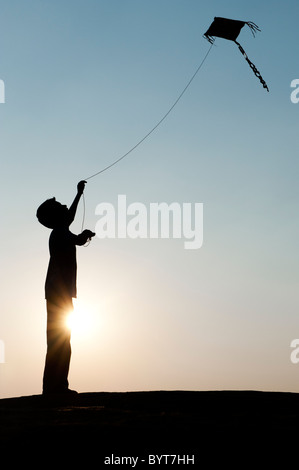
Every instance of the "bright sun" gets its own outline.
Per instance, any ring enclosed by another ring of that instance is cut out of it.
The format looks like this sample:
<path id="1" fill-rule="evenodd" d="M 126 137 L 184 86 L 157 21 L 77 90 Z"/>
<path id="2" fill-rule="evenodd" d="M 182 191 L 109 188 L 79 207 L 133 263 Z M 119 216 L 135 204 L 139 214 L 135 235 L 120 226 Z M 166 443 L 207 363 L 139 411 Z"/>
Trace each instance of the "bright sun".
<path id="1" fill-rule="evenodd" d="M 80 303 L 74 298 L 74 310 L 68 316 L 66 322 L 67 328 L 71 329 L 72 335 L 80 337 L 88 335 L 91 331 L 93 327 L 93 322 L 94 324 L 93 318 L 92 309 L 89 307 Z"/>

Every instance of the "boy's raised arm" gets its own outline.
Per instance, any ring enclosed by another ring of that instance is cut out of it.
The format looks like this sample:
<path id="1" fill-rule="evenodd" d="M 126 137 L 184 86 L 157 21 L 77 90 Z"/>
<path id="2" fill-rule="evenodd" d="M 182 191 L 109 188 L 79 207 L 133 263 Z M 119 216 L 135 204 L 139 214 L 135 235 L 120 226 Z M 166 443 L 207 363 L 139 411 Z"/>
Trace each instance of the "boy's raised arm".
<path id="1" fill-rule="evenodd" d="M 85 187 L 86 181 L 83 180 L 79 182 L 77 186 L 77 193 L 72 204 L 69 209 L 69 223 L 71 224 L 74 220 L 76 213 L 78 204 L 83 193 Z"/>

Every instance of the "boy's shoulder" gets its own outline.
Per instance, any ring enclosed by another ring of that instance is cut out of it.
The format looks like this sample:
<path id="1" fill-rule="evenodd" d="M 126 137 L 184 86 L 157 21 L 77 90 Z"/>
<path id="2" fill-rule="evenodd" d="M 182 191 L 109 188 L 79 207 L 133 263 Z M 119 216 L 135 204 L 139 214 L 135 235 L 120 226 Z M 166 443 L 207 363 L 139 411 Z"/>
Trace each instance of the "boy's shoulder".
<path id="1" fill-rule="evenodd" d="M 57 227 L 52 230 L 50 234 L 49 241 L 53 243 L 61 241 L 66 241 L 64 242 L 70 241 L 72 240 L 74 236 L 70 231 L 68 227 Z"/>

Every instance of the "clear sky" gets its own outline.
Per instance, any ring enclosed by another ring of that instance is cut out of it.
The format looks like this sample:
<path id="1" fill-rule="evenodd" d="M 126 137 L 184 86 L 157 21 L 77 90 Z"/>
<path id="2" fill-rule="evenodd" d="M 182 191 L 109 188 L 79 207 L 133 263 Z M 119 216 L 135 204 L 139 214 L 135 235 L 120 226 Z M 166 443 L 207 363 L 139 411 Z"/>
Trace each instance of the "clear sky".
<path id="1" fill-rule="evenodd" d="M 230 0 L 226 1 L 168 0 L 4 0 L 0 1 L 0 78 L 5 84 L 5 103 L 0 105 L 1 199 L 1 289 L 0 340 L 5 348 L 5 362 L 0 364 L 0 397 L 41 393 L 43 368 L 46 349 L 44 283 L 47 268 L 49 231 L 38 223 L 35 215 L 38 205 L 50 196 L 69 205 L 75 194 L 77 182 L 100 170 L 132 147 L 159 121 L 185 86 L 210 46 L 202 37 L 215 15 L 254 22 L 262 29 L 255 39 L 245 26 L 238 39 L 269 85 L 270 93 L 266 93 L 233 42 L 218 39 L 202 69 L 172 113 L 146 141 L 118 165 L 88 182 L 85 192 L 86 202 L 85 228 L 94 229 L 99 219 L 94 210 L 101 201 L 116 204 L 118 195 L 126 195 L 128 203 L 177 202 L 204 203 L 204 243 L 199 250 L 185 250 L 181 239 L 94 239 L 88 247 L 78 247 L 78 302 L 90 323 L 73 333 L 70 387 L 82 392 L 89 391 L 254 389 L 259 390 L 299 391 L 299 364 L 292 364 L 290 342 L 299 337 L 298 308 L 298 156 L 299 103 L 292 104 L 290 82 L 299 77 L 299 3 L 294 0 Z M 81 230 L 83 207 L 81 203 L 72 230 L 75 234 Z"/>

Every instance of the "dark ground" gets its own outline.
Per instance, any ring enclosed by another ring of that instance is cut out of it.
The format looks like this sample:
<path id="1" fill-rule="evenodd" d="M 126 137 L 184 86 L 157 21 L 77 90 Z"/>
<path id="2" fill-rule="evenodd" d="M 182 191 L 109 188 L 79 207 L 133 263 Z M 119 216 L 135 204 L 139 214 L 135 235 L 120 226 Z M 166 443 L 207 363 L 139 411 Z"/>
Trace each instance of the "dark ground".
<path id="1" fill-rule="evenodd" d="M 236 391 L 213 391 L 209 392 L 183 391 L 158 391 L 154 392 L 100 393 L 82 393 L 72 398 L 55 397 L 47 398 L 40 395 L 6 399 L 0 400 L 0 454 L 3 459 L 8 455 L 10 466 L 28 463 L 34 468 L 39 462 L 41 467 L 47 464 L 61 468 L 66 464 L 70 467 L 75 463 L 87 469 L 92 468 L 106 467 L 105 458 L 134 456 L 139 458 L 136 468 L 149 468 L 149 455 L 181 455 L 180 466 L 190 465 L 201 469 L 228 468 L 274 468 L 295 468 L 299 468 L 299 394 L 274 392 Z M 115 460 L 113 466 L 130 467 Z M 166 465 L 173 465 L 174 458 L 169 457 Z M 195 465 L 186 459 L 194 456 Z M 159 464 L 157 458 L 150 468 Z M 165 456 L 160 462 L 166 462 Z"/>

